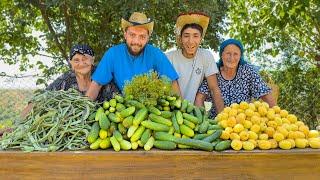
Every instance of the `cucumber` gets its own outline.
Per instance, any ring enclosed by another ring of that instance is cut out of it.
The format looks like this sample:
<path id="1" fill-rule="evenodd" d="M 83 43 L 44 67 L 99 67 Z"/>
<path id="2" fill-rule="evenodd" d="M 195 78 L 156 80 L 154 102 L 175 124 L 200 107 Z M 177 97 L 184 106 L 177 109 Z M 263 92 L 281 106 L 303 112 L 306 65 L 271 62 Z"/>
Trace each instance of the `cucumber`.
<path id="1" fill-rule="evenodd" d="M 130 138 L 131 138 L 131 137 L 137 129 L 139 127 L 137 126 L 134 125 L 130 126 L 127 132 L 127 137 Z"/>
<path id="2" fill-rule="evenodd" d="M 145 143 L 144 148 L 147 152 L 148 151 L 153 147 L 155 139 L 153 139 L 155 138 L 151 136 L 148 140 L 146 144 Z"/>
<path id="3" fill-rule="evenodd" d="M 131 142 L 135 142 L 139 140 L 141 138 L 143 131 L 144 133 L 145 127 L 143 126 L 139 126 L 132 136 L 131 136 L 130 140 Z"/>
<path id="4" fill-rule="evenodd" d="M 183 117 L 181 111 L 177 110 L 179 111 L 176 111 L 176 115 L 175 113 L 176 117 L 176 119 L 178 124 L 181 125 L 183 124 Z"/>
<path id="5" fill-rule="evenodd" d="M 169 118 L 171 118 L 173 113 L 169 111 L 161 111 L 161 116 L 168 119 Z"/>
<path id="6" fill-rule="evenodd" d="M 104 101 L 103 103 L 103 107 L 105 110 L 109 109 L 110 105 L 109 101 Z"/>
<path id="7" fill-rule="evenodd" d="M 180 144 L 178 144 L 178 148 L 183 149 L 190 149 L 191 147 L 186 145 Z"/>
<path id="8" fill-rule="evenodd" d="M 203 118 L 202 113 L 199 107 L 195 107 L 194 110 L 194 112 L 195 116 L 199 119 L 197 120 L 202 120 Z"/>
<path id="9" fill-rule="evenodd" d="M 180 109 L 182 105 L 182 103 L 181 99 L 176 99 L 178 100 L 173 101 L 173 106 L 177 108 L 178 109 Z"/>
<path id="10" fill-rule="evenodd" d="M 106 149 L 110 147 L 111 145 L 110 138 L 108 138 L 101 140 L 101 141 L 99 145 L 100 148 L 102 149 Z"/>
<path id="11" fill-rule="evenodd" d="M 216 130 L 214 133 L 203 139 L 202 140 L 207 142 L 211 142 L 210 143 L 214 141 L 221 136 L 222 132 L 222 130 Z"/>
<path id="12" fill-rule="evenodd" d="M 106 130 L 110 127 L 110 122 L 105 113 L 100 113 L 99 116 L 100 114 L 99 121 L 99 125 L 101 129 Z"/>
<path id="13" fill-rule="evenodd" d="M 116 99 L 110 99 L 109 103 L 111 107 L 114 107 L 115 108 L 117 103 Z"/>
<path id="14" fill-rule="evenodd" d="M 110 113 L 108 116 L 108 117 L 112 122 L 117 123 L 121 122 L 121 119 L 118 117 L 117 117 L 115 113 Z"/>
<path id="15" fill-rule="evenodd" d="M 220 125 L 209 125 L 208 130 L 218 130 L 223 129 Z"/>
<path id="16" fill-rule="evenodd" d="M 184 118 L 190 121 L 195 124 L 198 124 L 199 123 L 199 119 L 196 117 L 187 113 L 184 113 L 182 114 Z"/>
<path id="17" fill-rule="evenodd" d="M 115 97 L 113 98 L 115 98 L 117 102 L 122 103 L 124 102 L 124 98 L 123 97 L 119 95 L 115 95 Z"/>
<path id="18" fill-rule="evenodd" d="M 116 111 L 116 108 L 114 107 L 110 107 L 109 110 L 110 113 L 112 113 Z"/>
<path id="19" fill-rule="evenodd" d="M 128 103 L 129 105 L 134 106 L 138 109 L 141 109 L 145 107 L 143 104 L 138 101 L 134 100 L 129 100 Z"/>
<path id="20" fill-rule="evenodd" d="M 118 125 L 118 129 L 121 134 L 123 135 L 127 133 L 127 128 L 124 127 L 122 123 L 119 123 Z"/>
<path id="21" fill-rule="evenodd" d="M 168 132 L 170 134 L 174 134 L 175 132 L 175 131 L 174 127 L 171 126 Z"/>
<path id="22" fill-rule="evenodd" d="M 180 128 L 178 123 L 177 122 L 175 115 L 173 114 L 172 118 L 171 118 L 173 126 L 175 130 L 175 133 L 180 133 Z"/>
<path id="23" fill-rule="evenodd" d="M 120 132 L 116 130 L 113 132 L 113 136 L 118 140 L 116 141 L 120 142 L 124 139 L 123 138 Z"/>
<path id="24" fill-rule="evenodd" d="M 120 114 L 122 118 L 125 118 L 132 115 L 132 113 L 133 115 L 135 111 L 135 107 L 134 106 L 130 106 L 132 107 L 129 107 L 121 111 Z"/>
<path id="25" fill-rule="evenodd" d="M 193 139 L 181 138 L 175 138 L 174 142 L 178 144 L 181 144 L 189 146 L 193 148 L 198 149 L 209 151 L 212 151 L 213 149 L 213 145 L 210 143 L 200 140 Z"/>
<path id="26" fill-rule="evenodd" d="M 186 112 L 188 113 L 188 114 L 192 112 L 194 108 L 194 105 L 193 104 L 189 102 L 187 108 Z"/>
<path id="27" fill-rule="evenodd" d="M 184 99 L 182 102 L 182 104 L 180 110 L 180 111 L 185 113 L 188 106 L 188 102 L 189 104 L 188 100 Z"/>
<path id="28" fill-rule="evenodd" d="M 91 121 L 95 120 L 96 112 L 93 113 L 92 112 L 88 118 L 89 121 Z"/>
<path id="29" fill-rule="evenodd" d="M 180 132 L 184 135 L 188 136 L 189 137 L 193 137 L 194 135 L 194 131 L 190 128 L 187 126 L 183 124 L 181 125 L 180 126 Z"/>
<path id="30" fill-rule="evenodd" d="M 99 148 L 100 146 L 101 141 L 102 143 L 102 139 L 98 138 L 99 139 L 95 139 L 97 140 L 90 145 L 90 149 L 95 150 Z"/>
<path id="31" fill-rule="evenodd" d="M 120 148 L 123 150 L 130 150 L 132 146 L 132 145 L 129 141 L 123 140 L 121 141 L 120 142 Z"/>
<path id="32" fill-rule="evenodd" d="M 104 114 L 104 109 L 101 107 L 100 106 L 96 112 L 95 117 L 95 121 L 99 121 L 101 117 L 101 114 Z"/>
<path id="33" fill-rule="evenodd" d="M 154 121 L 155 122 L 163 124 L 168 126 L 172 126 L 172 122 L 171 121 L 160 116 L 158 116 L 154 114 L 150 114 L 149 116 L 150 120 Z"/>
<path id="34" fill-rule="evenodd" d="M 165 111 L 170 111 L 170 107 L 168 106 L 163 106 L 163 108 L 161 108 Z"/>
<path id="35" fill-rule="evenodd" d="M 209 134 L 197 134 L 192 138 L 195 139 L 201 140 L 209 136 Z"/>
<path id="36" fill-rule="evenodd" d="M 183 124 L 189 127 L 189 128 L 194 129 L 195 128 L 195 124 L 190 121 L 189 121 L 185 119 L 184 118 Z"/>
<path id="37" fill-rule="evenodd" d="M 140 109 L 134 117 L 133 121 L 133 125 L 137 126 L 147 117 L 148 113 L 148 112 L 147 108 L 143 107 L 145 108 Z"/>
<path id="38" fill-rule="evenodd" d="M 200 133 L 204 133 L 208 130 L 209 124 L 209 122 L 207 121 L 205 121 L 201 123 L 199 127 L 199 131 Z"/>
<path id="39" fill-rule="evenodd" d="M 151 134 L 151 130 L 149 129 L 145 129 L 145 130 L 142 135 L 140 139 L 142 144 L 144 145 L 148 140 L 150 138 Z"/>
<path id="40" fill-rule="evenodd" d="M 154 146 L 159 149 L 166 150 L 171 150 L 176 149 L 176 144 L 174 142 L 168 141 L 161 141 L 157 140 L 155 141 L 154 142 Z"/>
<path id="41" fill-rule="evenodd" d="M 171 128 L 167 126 L 159 123 L 153 122 L 150 120 L 145 121 L 141 122 L 142 125 L 147 128 L 155 131 L 169 131 L 170 129 Z"/>
<path id="42" fill-rule="evenodd" d="M 135 150 L 138 148 L 138 143 L 136 142 L 131 142 L 131 147 L 134 151 Z"/>
<path id="43" fill-rule="evenodd" d="M 172 135 L 167 133 L 168 132 L 155 132 L 154 134 L 154 138 L 158 140 L 165 141 L 169 141 L 174 142 L 176 137 Z"/>
<path id="44" fill-rule="evenodd" d="M 129 128 L 133 123 L 133 118 L 135 117 L 131 116 L 129 116 L 125 118 L 122 123 L 124 127 Z"/>
<path id="45" fill-rule="evenodd" d="M 217 151 L 221 151 L 229 149 L 231 145 L 231 140 L 224 140 L 226 141 L 222 141 L 215 145 L 215 150 Z"/>
<path id="46" fill-rule="evenodd" d="M 125 109 L 126 109 L 126 106 L 120 103 L 117 103 L 116 108 L 117 111 L 120 112 Z"/>
<path id="47" fill-rule="evenodd" d="M 91 144 L 96 141 L 97 137 L 98 139 L 100 129 L 99 124 L 98 122 L 95 122 L 92 126 L 88 136 L 87 139 L 87 141 Z"/>
<path id="48" fill-rule="evenodd" d="M 157 115 L 161 115 L 161 111 L 155 107 L 153 106 L 149 106 L 148 108 L 149 112 L 154 114 Z"/>
<path id="49" fill-rule="evenodd" d="M 168 96 L 167 95 L 166 100 L 171 101 L 175 101 L 177 98 L 174 96 Z"/>
<path id="50" fill-rule="evenodd" d="M 163 99 L 160 99 L 159 102 L 162 106 L 169 106 L 170 104 L 167 100 Z"/>
<path id="51" fill-rule="evenodd" d="M 217 125 L 218 124 L 218 120 L 216 119 L 212 120 L 214 119 L 208 119 L 209 123 L 212 125 Z"/>
<path id="52" fill-rule="evenodd" d="M 113 135 L 110 139 L 110 141 L 114 150 L 117 152 L 120 151 L 121 148 L 119 143 L 115 137 Z"/>
<path id="53" fill-rule="evenodd" d="M 106 139 L 108 135 L 108 132 L 106 130 L 100 129 L 99 134 L 100 139 Z"/>

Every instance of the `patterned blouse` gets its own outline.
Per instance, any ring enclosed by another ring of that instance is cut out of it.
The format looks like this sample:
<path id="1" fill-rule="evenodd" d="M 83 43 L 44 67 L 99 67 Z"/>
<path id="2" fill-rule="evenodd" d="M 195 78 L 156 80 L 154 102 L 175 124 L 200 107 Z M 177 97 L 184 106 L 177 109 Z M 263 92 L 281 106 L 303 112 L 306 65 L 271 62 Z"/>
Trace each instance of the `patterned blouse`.
<path id="1" fill-rule="evenodd" d="M 221 72 L 217 74 L 218 84 L 221 91 L 222 97 L 224 101 L 224 106 L 229 106 L 233 103 L 240 103 L 241 101 L 245 101 L 250 102 L 254 99 L 259 99 L 260 97 L 270 93 L 272 91 L 263 80 L 253 66 L 249 64 L 239 65 L 235 78 L 231 80 L 225 80 L 221 74 Z M 205 79 L 199 88 L 198 92 L 206 95 L 206 101 L 213 102 L 211 94 L 206 80 Z M 210 111 L 210 117 L 214 117 L 217 115 L 214 107 L 214 105 Z"/>
<path id="2" fill-rule="evenodd" d="M 61 90 L 67 90 L 71 88 L 75 89 L 81 93 L 81 94 L 85 95 L 86 91 L 80 91 L 78 86 L 75 73 L 71 71 L 65 73 L 60 76 L 45 89 L 48 90 L 54 90 L 52 91 Z M 110 83 L 102 87 L 100 91 L 96 100 L 98 101 L 96 102 L 103 102 L 104 100 L 108 100 L 112 98 L 115 93 L 120 93 L 120 92 L 117 87 L 113 82 Z M 94 72 L 94 71 L 95 70 L 91 71 Z"/>

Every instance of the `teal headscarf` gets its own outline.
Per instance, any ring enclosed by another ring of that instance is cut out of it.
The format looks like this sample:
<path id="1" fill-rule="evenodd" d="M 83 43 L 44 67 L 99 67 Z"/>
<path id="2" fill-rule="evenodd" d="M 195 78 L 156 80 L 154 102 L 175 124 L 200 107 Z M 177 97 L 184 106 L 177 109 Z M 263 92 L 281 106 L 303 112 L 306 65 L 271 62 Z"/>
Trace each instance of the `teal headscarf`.
<path id="1" fill-rule="evenodd" d="M 223 62 L 221 57 L 225 47 L 231 44 L 233 44 L 239 47 L 241 52 L 241 55 L 239 63 L 240 65 L 247 64 L 247 62 L 245 61 L 243 56 L 244 50 L 243 46 L 241 42 L 235 39 L 228 39 L 221 43 L 219 50 L 219 56 L 220 58 L 217 64 L 217 65 L 219 69 L 222 65 L 223 67 Z"/>

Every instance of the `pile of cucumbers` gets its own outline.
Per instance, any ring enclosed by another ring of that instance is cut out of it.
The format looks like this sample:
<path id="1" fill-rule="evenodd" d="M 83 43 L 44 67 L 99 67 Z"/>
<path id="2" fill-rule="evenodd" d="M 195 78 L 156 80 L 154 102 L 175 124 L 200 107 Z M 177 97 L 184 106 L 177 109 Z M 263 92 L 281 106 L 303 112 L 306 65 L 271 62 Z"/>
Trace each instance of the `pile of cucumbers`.
<path id="1" fill-rule="evenodd" d="M 123 97 L 119 95 L 115 95 L 113 99 L 105 102 L 88 118 L 95 119 L 87 139 L 90 145 L 90 149 L 107 149 L 112 147 L 115 151 L 136 149 L 139 147 L 149 150 L 154 147 L 164 150 L 185 149 L 195 149 L 209 151 L 222 151 L 230 148 L 230 140 L 221 141 L 220 137 L 223 128 L 217 124 L 217 120 L 209 119 L 204 109 L 195 106 L 187 100 L 183 100 L 179 97 L 175 96 L 165 96 L 159 99 L 157 105 L 147 107 L 140 102 L 129 97 Z"/>

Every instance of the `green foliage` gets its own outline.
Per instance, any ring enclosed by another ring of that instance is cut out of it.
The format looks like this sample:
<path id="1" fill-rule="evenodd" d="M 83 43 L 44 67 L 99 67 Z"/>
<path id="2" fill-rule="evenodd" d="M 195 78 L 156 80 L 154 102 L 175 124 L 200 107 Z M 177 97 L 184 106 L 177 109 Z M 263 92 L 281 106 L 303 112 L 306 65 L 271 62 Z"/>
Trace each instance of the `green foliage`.
<path id="1" fill-rule="evenodd" d="M 44 83 L 51 75 L 59 73 L 67 69 L 66 62 L 69 50 L 74 43 L 86 43 L 92 46 L 96 53 L 96 62 L 100 60 L 104 52 L 110 47 L 116 44 L 123 42 L 123 33 L 120 27 L 120 22 L 122 17 L 128 17 L 132 12 L 137 11 L 144 12 L 155 21 L 155 29 L 150 41 L 154 45 L 159 47 L 163 50 L 169 49 L 175 45 L 174 26 L 177 15 L 182 12 L 193 11 L 200 11 L 208 13 L 211 17 L 211 21 L 203 45 L 207 47 L 210 45 L 213 49 L 218 46 L 218 35 L 224 33 L 225 29 L 223 21 L 226 11 L 226 0 L 200 0 L 196 1 L 182 0 L 150 0 L 152 1 L 138 0 L 133 1 L 125 0 L 113 0 L 103 1 L 93 0 L 89 1 L 81 0 L 50 0 L 40 1 L 32 0 L 27 3 L 22 1 L 12 0 L 0 1 L 0 9 L 1 13 L 0 22 L 0 53 L 1 61 L 11 64 L 20 63 L 20 69 L 26 71 L 32 67 L 38 67 L 46 78 L 38 81 L 38 83 Z M 36 59 L 37 63 L 32 65 L 29 61 L 30 56 L 43 55 L 52 57 L 53 66 L 49 67 L 43 63 L 41 58 Z"/>
<path id="2" fill-rule="evenodd" d="M 149 71 L 151 72 L 140 75 L 136 75 L 131 81 L 127 81 L 124 87 L 124 95 L 128 97 L 128 96 L 132 96 L 134 100 L 135 99 L 147 106 L 153 105 L 153 106 L 157 105 L 157 102 L 159 98 L 167 95 L 171 95 L 173 94 L 172 90 L 171 81 L 165 76 L 159 77 L 157 73 L 153 71 Z"/>
<path id="3" fill-rule="evenodd" d="M 230 21 L 230 36 L 237 38 L 242 40 L 246 47 L 251 52 L 254 50 L 269 44 L 272 48 L 266 47 L 264 53 L 275 56 L 282 52 L 288 45 L 292 44 L 293 46 L 291 53 L 303 57 L 307 57 L 310 61 L 314 60 L 315 56 L 320 54 L 320 0 L 289 0 L 285 1 L 263 0 L 229 0 L 228 14 Z"/>

